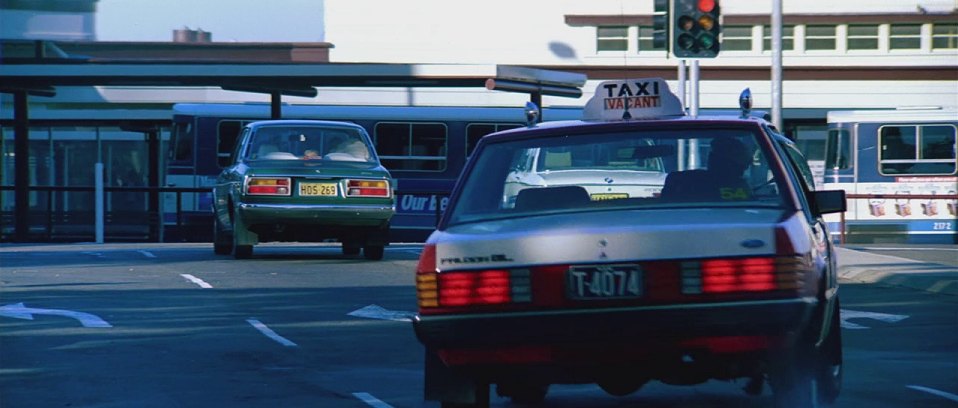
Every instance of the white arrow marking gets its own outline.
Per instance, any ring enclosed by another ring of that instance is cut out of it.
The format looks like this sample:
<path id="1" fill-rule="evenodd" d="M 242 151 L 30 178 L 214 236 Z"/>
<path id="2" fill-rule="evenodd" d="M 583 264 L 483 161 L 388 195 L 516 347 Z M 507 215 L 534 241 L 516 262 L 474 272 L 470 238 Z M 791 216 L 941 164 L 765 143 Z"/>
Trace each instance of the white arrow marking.
<path id="1" fill-rule="evenodd" d="M 357 392 L 352 395 L 371 407 L 376 408 L 393 408 L 392 406 L 380 400 L 368 393 L 362 392 Z"/>
<path id="2" fill-rule="evenodd" d="M 55 315 L 69 317 L 77 320 L 85 327 L 95 327 L 99 328 L 106 327 L 113 327 L 111 325 L 99 317 L 95 315 L 87 313 L 66 310 L 30 308 L 21 303 L 17 303 L 0 307 L 0 316 L 29 320 L 33 320 L 33 314 L 44 315 Z"/>
<path id="3" fill-rule="evenodd" d="M 287 347 L 297 347 L 297 344 L 283 337 L 274 331 L 258 320 L 254 318 L 251 318 L 246 321 L 263 334 L 269 338 Z"/>
<path id="4" fill-rule="evenodd" d="M 212 286 L 206 282 L 190 274 L 181 274 L 181 276 L 190 281 L 194 283 L 202 288 L 207 289 L 212 288 Z"/>
<path id="5" fill-rule="evenodd" d="M 841 311 L 841 327 L 847 329 L 868 329 L 869 327 L 847 321 L 848 319 L 863 318 L 872 319 L 888 323 L 894 323 L 900 321 L 909 317 L 910 316 L 883 313 L 859 311 L 843 309 Z"/>
<path id="6" fill-rule="evenodd" d="M 388 310 L 373 304 L 354 311 L 347 314 L 350 316 L 375 319 L 397 321 L 411 321 L 415 313 L 411 312 Z"/>

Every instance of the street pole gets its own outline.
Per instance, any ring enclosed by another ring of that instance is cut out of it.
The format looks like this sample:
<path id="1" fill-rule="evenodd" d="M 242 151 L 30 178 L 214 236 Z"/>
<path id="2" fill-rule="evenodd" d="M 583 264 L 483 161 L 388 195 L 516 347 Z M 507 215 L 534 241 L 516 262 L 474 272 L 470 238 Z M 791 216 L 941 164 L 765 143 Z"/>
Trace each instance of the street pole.
<path id="1" fill-rule="evenodd" d="M 772 70 L 771 74 L 772 82 L 772 120 L 773 124 L 779 131 L 784 132 L 782 114 L 782 12 L 782 0 L 772 0 L 773 6 L 771 19 L 772 41 Z"/>

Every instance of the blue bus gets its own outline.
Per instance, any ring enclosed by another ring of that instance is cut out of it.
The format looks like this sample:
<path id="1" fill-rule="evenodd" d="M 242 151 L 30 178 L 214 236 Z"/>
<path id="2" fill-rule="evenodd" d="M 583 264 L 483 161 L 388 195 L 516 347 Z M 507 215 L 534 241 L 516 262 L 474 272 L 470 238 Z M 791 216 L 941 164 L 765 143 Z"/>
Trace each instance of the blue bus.
<path id="1" fill-rule="evenodd" d="M 439 213 L 444 207 L 449 193 L 477 141 L 486 134 L 526 125 L 524 107 L 458 107 L 287 105 L 282 107 L 282 118 L 287 119 L 321 119 L 353 122 L 364 127 L 372 138 L 382 163 L 389 169 L 396 182 L 397 212 L 392 221 L 391 242 L 415 242 L 424 240 L 434 228 Z M 270 106 L 265 104 L 176 104 L 173 108 L 173 126 L 165 178 L 166 186 L 191 188 L 212 186 L 221 169 L 228 164 L 239 131 L 247 122 L 270 118 Z M 185 194 L 179 203 L 168 200 L 164 203 L 164 220 L 171 235 L 175 225 L 191 226 L 212 226 L 210 211 L 211 197 L 209 193 Z M 543 120 L 572 120 L 581 118 L 581 107 L 554 107 L 542 109 Z M 176 220 L 176 206 L 181 207 L 180 219 Z"/>
<path id="2" fill-rule="evenodd" d="M 827 114 L 828 130 L 825 148 L 824 189 L 845 189 L 850 199 L 844 222 L 835 215 L 828 218 L 834 234 L 844 233 L 845 242 L 958 243 L 958 195 L 958 110 L 951 108 L 916 108 L 908 109 L 860 111 L 834 111 Z"/>

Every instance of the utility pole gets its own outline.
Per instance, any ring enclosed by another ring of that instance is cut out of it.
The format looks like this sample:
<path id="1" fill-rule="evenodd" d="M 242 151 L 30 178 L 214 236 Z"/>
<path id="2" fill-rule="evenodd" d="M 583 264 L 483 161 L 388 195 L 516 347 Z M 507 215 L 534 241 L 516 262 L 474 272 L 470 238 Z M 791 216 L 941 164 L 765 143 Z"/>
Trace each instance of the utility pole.
<path id="1" fill-rule="evenodd" d="M 782 96 L 783 92 L 782 87 L 782 0 L 772 0 L 773 4 L 771 20 L 772 40 L 772 70 L 771 74 L 772 84 L 772 120 L 773 124 L 779 131 L 784 132 L 782 114 Z"/>

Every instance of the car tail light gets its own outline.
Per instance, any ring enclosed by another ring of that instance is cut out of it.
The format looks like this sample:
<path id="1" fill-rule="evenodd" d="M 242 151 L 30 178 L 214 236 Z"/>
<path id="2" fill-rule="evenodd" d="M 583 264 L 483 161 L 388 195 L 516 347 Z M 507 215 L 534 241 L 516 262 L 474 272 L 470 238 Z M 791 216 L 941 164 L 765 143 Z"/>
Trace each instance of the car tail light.
<path id="1" fill-rule="evenodd" d="M 291 191 L 290 187 L 291 183 L 289 178 L 263 177 L 250 177 L 247 183 L 246 190 L 246 194 L 251 195 L 289 196 Z"/>
<path id="2" fill-rule="evenodd" d="M 347 184 L 346 197 L 389 197 L 390 195 L 389 183 L 385 180 L 347 180 Z"/>
<path id="3" fill-rule="evenodd" d="M 418 304 L 421 313 L 438 313 L 450 308 L 502 305 L 516 303 L 527 303 L 531 301 L 531 272 L 527 269 L 498 269 L 439 272 L 436 266 L 436 246 L 428 243 L 424 248 L 418 263 L 416 280 Z"/>
<path id="4" fill-rule="evenodd" d="M 806 257 L 796 256 L 770 256 L 760 257 L 708 259 L 707 260 L 681 262 L 682 294 L 712 294 L 773 291 L 782 290 L 799 290 L 803 288 L 806 274 L 813 270 L 810 260 Z"/>

